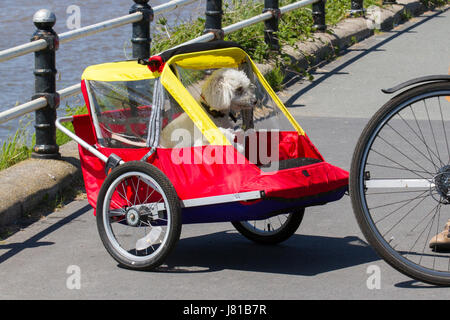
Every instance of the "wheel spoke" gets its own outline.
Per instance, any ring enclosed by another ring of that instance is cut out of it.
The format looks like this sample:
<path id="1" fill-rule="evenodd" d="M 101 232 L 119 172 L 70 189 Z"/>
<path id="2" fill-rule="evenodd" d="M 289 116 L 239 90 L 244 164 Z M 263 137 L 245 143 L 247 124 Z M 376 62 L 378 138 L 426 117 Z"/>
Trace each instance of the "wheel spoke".
<path id="1" fill-rule="evenodd" d="M 448 154 L 448 159 L 447 164 L 449 164 L 450 162 L 450 149 L 447 136 L 446 129 L 444 124 L 444 120 L 441 103 L 440 97 L 438 97 L 439 111 L 440 111 L 441 119 L 442 126 L 445 140 L 446 145 Z"/>

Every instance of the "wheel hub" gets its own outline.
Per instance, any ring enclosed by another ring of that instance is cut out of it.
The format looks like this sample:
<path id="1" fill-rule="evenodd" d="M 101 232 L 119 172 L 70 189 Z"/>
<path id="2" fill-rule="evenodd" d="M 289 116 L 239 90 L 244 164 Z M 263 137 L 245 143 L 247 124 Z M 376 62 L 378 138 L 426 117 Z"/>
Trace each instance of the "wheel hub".
<path id="1" fill-rule="evenodd" d="M 438 174 L 434 177 L 435 187 L 436 191 L 439 193 L 444 201 L 443 203 L 449 203 L 450 201 L 450 196 L 449 192 L 450 188 L 450 165 L 446 165 L 439 170 Z"/>
<path id="2" fill-rule="evenodd" d="M 126 220 L 128 225 L 133 226 L 137 226 L 140 220 L 140 215 L 138 211 L 136 209 L 132 208 L 128 210 L 126 214 Z"/>

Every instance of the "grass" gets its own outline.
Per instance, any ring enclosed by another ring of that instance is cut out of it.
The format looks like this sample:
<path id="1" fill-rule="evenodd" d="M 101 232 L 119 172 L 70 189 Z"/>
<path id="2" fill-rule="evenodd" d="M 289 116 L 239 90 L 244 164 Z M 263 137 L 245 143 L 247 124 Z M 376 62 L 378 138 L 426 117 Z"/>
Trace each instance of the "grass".
<path id="1" fill-rule="evenodd" d="M 32 150 L 28 143 L 29 138 L 29 134 L 27 129 L 30 127 L 30 121 L 24 124 L 24 120 L 21 120 L 18 127 L 13 137 L 8 137 L 3 143 L 0 152 L 0 170 L 5 169 L 19 162 L 29 158 L 31 154 Z"/>
<path id="2" fill-rule="evenodd" d="M 285 75 L 280 66 L 276 66 L 276 67 L 269 71 L 265 76 L 265 77 L 267 81 L 271 86 L 274 91 L 278 91 L 282 89 L 283 87 L 283 83 Z"/>
<path id="3" fill-rule="evenodd" d="M 30 128 L 31 124 L 29 117 L 26 117 L 20 121 L 18 128 L 13 136 L 6 139 L 3 143 L 0 150 L 0 170 L 3 170 L 19 162 L 30 158 L 32 152 L 32 148 L 35 144 L 35 134 L 31 135 L 28 129 Z M 72 108 L 66 105 L 66 115 L 71 115 L 87 113 L 86 105 Z M 59 130 L 56 131 L 56 141 L 57 145 L 62 145 L 72 140 Z M 73 127 L 71 123 L 66 123 L 63 125 L 73 132 Z M 25 120 L 29 120 L 28 121 L 24 123 Z"/>

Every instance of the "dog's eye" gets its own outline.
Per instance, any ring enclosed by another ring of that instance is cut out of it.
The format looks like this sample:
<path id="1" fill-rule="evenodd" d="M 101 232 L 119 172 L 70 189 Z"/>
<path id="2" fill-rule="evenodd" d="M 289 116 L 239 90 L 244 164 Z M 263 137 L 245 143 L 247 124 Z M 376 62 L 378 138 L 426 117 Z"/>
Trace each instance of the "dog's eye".
<path id="1" fill-rule="evenodd" d="M 236 91 L 238 94 L 242 94 L 244 89 L 243 89 L 242 85 L 240 88 L 239 86 L 236 90 Z"/>

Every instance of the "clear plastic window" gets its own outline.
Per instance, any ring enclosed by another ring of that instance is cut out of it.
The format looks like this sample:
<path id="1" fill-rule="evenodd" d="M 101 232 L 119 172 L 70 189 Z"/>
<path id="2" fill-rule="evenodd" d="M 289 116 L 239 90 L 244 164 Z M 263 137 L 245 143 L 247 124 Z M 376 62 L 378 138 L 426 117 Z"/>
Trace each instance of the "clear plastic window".
<path id="1" fill-rule="evenodd" d="M 295 131 L 294 127 L 279 108 L 261 83 L 256 75 L 253 71 L 249 62 L 244 62 L 237 68 L 208 69 L 202 70 L 185 69 L 177 66 L 175 71 L 183 84 L 197 101 L 199 101 L 205 111 L 217 127 L 224 129 L 230 129 L 237 132 L 252 130 L 264 130 Z"/>
<path id="2" fill-rule="evenodd" d="M 159 147 L 166 148 L 181 148 L 186 147 L 208 145 L 209 143 L 178 103 L 166 90 L 164 104 L 162 111 L 162 115 L 161 132 L 159 142 Z"/>
<path id="3" fill-rule="evenodd" d="M 90 96 L 91 112 L 99 144 L 105 147 L 118 148 L 129 148 L 144 147 L 147 145 L 149 121 L 152 109 L 153 92 L 155 80 L 152 79 L 137 81 L 112 82 L 88 81 L 88 91 Z"/>

